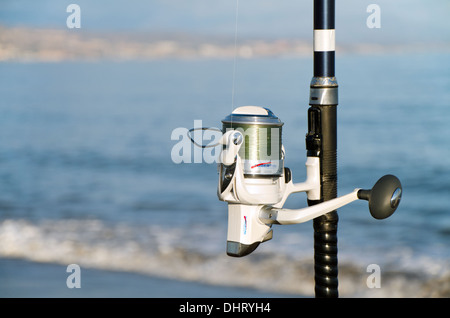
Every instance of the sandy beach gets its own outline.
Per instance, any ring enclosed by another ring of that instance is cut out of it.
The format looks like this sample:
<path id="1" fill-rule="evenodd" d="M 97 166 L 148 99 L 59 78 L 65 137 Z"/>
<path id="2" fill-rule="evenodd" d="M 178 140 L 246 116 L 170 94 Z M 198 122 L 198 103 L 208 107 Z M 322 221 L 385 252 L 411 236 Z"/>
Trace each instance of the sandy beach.
<path id="1" fill-rule="evenodd" d="M 67 277 L 71 274 L 66 272 L 66 267 L 62 265 L 32 262 L 15 259 L 0 259 L 0 298 L 7 298 L 279 298 L 294 297 L 293 295 L 272 293 L 252 289 L 215 286 L 190 282 L 185 282 L 126 272 L 120 272 L 81 268 L 81 288 L 68 288 L 66 284 Z"/>

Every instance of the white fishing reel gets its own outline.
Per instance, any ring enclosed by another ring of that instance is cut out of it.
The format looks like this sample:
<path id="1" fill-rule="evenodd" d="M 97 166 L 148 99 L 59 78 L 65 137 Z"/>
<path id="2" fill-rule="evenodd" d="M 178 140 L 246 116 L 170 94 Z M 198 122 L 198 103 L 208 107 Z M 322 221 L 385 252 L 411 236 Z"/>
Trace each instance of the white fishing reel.
<path id="1" fill-rule="evenodd" d="M 374 218 L 381 219 L 390 216 L 398 207 L 402 193 L 401 183 L 395 176 L 387 175 L 381 178 L 371 190 L 356 189 L 349 194 L 311 206 L 299 209 L 282 209 L 286 201 L 291 193 L 306 192 L 308 200 L 321 200 L 320 171 L 320 161 L 318 157 L 306 157 L 306 181 L 299 183 L 293 183 L 291 171 L 284 167 L 285 150 L 282 144 L 282 122 L 269 109 L 256 106 L 245 106 L 237 108 L 223 120 L 223 135 L 220 142 L 223 146 L 218 166 L 219 180 L 217 192 L 219 199 L 228 203 L 227 255 L 238 257 L 247 255 L 254 251 L 260 243 L 271 239 L 273 235 L 272 224 L 291 224 L 302 223 L 337 209 L 358 199 L 368 200 L 370 212 Z"/>

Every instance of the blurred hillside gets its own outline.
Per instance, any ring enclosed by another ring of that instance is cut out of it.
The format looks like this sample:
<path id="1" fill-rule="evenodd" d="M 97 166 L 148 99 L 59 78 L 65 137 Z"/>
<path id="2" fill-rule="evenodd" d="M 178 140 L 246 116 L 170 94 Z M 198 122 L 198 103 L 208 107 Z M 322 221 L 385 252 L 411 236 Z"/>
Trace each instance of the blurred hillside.
<path id="1" fill-rule="evenodd" d="M 0 61 L 36 61 L 55 62 L 69 60 L 151 60 L 165 58 L 188 59 L 198 59 L 211 58 L 228 59 L 236 56 L 241 58 L 282 57 L 297 57 L 312 56 L 312 39 L 258 39 L 252 38 L 238 39 L 236 47 L 233 39 L 226 36 L 220 36 L 214 37 L 183 33 L 122 32 L 88 32 L 78 29 L 41 29 L 21 27 L 0 27 Z M 353 53 L 358 54 L 377 54 L 411 52 L 450 52 L 450 44 L 425 44 L 418 43 L 396 44 L 364 43 L 337 45 L 337 54 Z"/>

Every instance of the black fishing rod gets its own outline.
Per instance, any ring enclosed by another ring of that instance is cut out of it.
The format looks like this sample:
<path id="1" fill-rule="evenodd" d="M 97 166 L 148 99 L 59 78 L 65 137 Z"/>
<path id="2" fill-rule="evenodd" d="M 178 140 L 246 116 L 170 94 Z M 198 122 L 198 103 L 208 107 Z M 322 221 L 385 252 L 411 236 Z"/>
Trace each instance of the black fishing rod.
<path id="1" fill-rule="evenodd" d="M 320 178 L 321 196 L 320 200 L 307 200 L 310 206 L 333 199 L 337 197 L 337 120 L 338 86 L 335 74 L 335 0 L 314 0 L 314 19 L 313 23 L 314 31 L 314 59 L 313 76 L 310 86 L 310 107 L 308 111 L 308 132 L 306 138 L 307 156 L 319 157 L 320 167 Z M 315 297 L 338 297 L 338 256 L 337 233 L 339 217 L 337 211 L 332 211 L 313 220 L 314 236 L 314 259 L 315 281 Z"/>

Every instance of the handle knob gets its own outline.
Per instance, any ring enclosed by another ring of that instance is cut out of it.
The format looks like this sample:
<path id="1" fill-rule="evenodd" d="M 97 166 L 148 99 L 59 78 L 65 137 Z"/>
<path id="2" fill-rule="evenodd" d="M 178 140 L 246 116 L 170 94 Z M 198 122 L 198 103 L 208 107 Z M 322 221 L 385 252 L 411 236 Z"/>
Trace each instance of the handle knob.
<path id="1" fill-rule="evenodd" d="M 377 181 L 371 190 L 358 190 L 358 198 L 369 201 L 369 209 L 372 216 L 376 219 L 384 219 L 390 216 L 394 213 L 398 206 L 400 202 L 402 194 L 402 188 L 400 180 L 396 177 L 392 175 L 385 175 Z"/>

